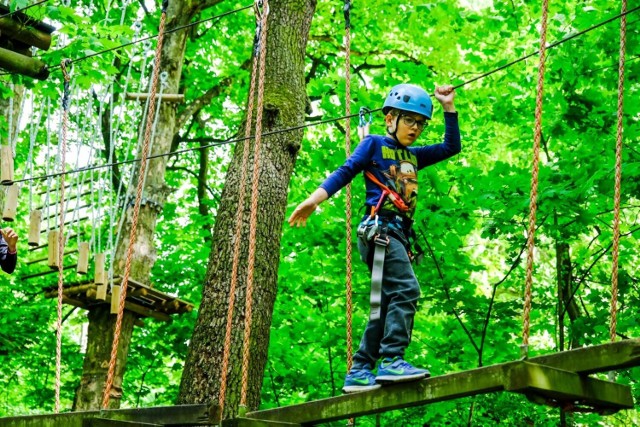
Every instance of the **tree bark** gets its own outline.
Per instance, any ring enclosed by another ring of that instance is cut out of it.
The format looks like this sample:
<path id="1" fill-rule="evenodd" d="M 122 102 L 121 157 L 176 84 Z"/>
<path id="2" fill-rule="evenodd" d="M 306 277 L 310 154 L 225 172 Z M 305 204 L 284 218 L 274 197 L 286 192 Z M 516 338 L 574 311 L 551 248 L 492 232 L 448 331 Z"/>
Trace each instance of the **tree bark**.
<path id="1" fill-rule="evenodd" d="M 130 278 L 148 285 L 150 273 L 156 259 L 156 251 L 153 239 L 158 215 L 168 194 L 168 189 L 165 183 L 167 156 L 151 159 L 148 166 L 143 196 L 149 201 L 140 210 L 133 248 Z M 89 315 L 89 330 L 88 343 L 81 381 L 76 393 L 75 411 L 100 409 L 113 339 L 113 326 L 116 316 L 108 314 L 108 308 L 99 308 Z M 162 50 L 161 70 L 168 73 L 166 93 L 178 93 L 184 59 L 187 35 L 184 30 L 165 34 Z M 162 103 L 160 109 L 151 155 L 169 153 L 175 132 L 176 116 L 176 104 Z M 174 0 L 169 3 L 165 25 L 166 30 L 187 24 L 201 10 L 202 5 L 190 0 Z M 135 318 L 135 314 L 125 312 L 120 339 L 115 375 L 113 384 L 120 387 L 126 366 L 126 360 Z M 114 262 L 114 273 L 122 275 L 125 268 L 126 257 L 132 223 L 132 204 L 127 204 L 121 240 L 117 247 Z M 119 408 L 123 391 L 115 389 L 110 400 L 109 408 Z M 135 200 L 135 183 L 127 196 L 131 202 Z M 211 6 L 223 0 L 216 0 L 206 6 Z M 91 330 L 104 332 L 91 334 Z"/>
<path id="2" fill-rule="evenodd" d="M 229 362 L 224 418 L 236 415 L 240 401 L 242 369 L 242 355 L 249 238 L 249 224 L 251 201 L 251 182 L 241 183 L 241 165 L 244 142 L 238 142 L 235 148 L 234 156 L 228 171 L 214 230 L 213 244 L 203 291 L 203 297 L 181 382 L 178 403 L 201 403 L 218 401 L 229 295 L 234 241 L 240 238 L 241 244 L 235 307 L 232 324 L 233 336 Z M 250 364 L 248 368 L 248 387 L 247 406 L 250 411 L 258 407 L 269 341 L 269 333 L 277 286 L 280 240 L 287 198 L 287 190 L 303 134 L 298 130 L 263 137 L 261 153 L 254 281 L 253 314 L 251 319 Z M 316 4 L 316 0 L 275 0 L 270 2 L 264 97 L 263 132 L 303 125 L 307 101 L 304 76 L 304 58 L 309 29 Z M 234 236 L 239 200 L 239 188 L 242 183 L 247 185 L 241 235 Z M 246 173 L 250 182 L 255 164 L 252 153 Z M 247 142 L 254 146 L 254 139 Z"/>

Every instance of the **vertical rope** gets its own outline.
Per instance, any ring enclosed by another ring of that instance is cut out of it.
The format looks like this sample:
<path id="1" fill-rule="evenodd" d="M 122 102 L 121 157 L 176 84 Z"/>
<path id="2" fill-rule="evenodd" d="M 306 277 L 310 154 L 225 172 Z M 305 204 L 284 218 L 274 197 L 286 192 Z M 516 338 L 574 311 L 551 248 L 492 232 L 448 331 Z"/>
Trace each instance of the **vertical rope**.
<path id="1" fill-rule="evenodd" d="M 537 203 L 539 164 L 539 156 L 541 135 L 543 94 L 545 67 L 546 41 L 548 10 L 548 0 L 543 0 L 542 11 L 542 18 L 540 34 L 540 49 L 538 73 L 535 116 L 534 145 L 532 176 L 530 199 L 530 208 L 529 223 L 527 243 L 527 264 L 524 303 L 523 336 L 523 342 L 521 348 L 522 357 L 527 357 L 528 353 L 530 326 L 531 296 L 532 290 L 533 261 L 535 244 L 535 230 Z"/>
<path id="2" fill-rule="evenodd" d="M 144 143 L 142 153 L 140 159 L 140 169 L 138 179 L 135 204 L 133 208 L 132 221 L 129 244 L 127 249 L 125 265 L 121 287 L 119 306 L 116 322 L 112 347 L 111 356 L 103 398 L 102 407 L 106 409 L 109 403 L 112 384 L 114 378 L 118 347 L 124 311 L 128 281 L 131 269 L 133 253 L 133 248 L 136 237 L 137 225 L 142 197 L 143 183 L 147 164 L 146 160 L 149 155 L 149 150 L 156 99 L 156 95 L 159 76 L 161 54 L 164 35 L 164 29 L 166 18 L 166 14 L 167 2 L 164 0 L 159 28 L 152 82 L 152 88 L 150 96 L 150 105 L 146 121 L 146 125 Z"/>
<path id="3" fill-rule="evenodd" d="M 268 0 L 264 0 L 261 19 L 262 31 L 260 37 L 260 58 L 258 82 L 257 108 L 255 134 L 254 159 L 252 182 L 249 246 L 248 267 L 245 312 L 245 330 L 243 346 L 242 381 L 240 406 L 246 407 L 250 356 L 250 344 L 252 317 L 252 302 L 256 241 L 259 188 L 260 153 L 264 99 L 264 82 L 267 46 L 267 38 L 269 7 Z"/>
<path id="4" fill-rule="evenodd" d="M 60 210 L 59 221 L 58 258 L 58 286 L 56 336 L 57 340 L 56 351 L 55 395 L 55 413 L 59 413 L 60 409 L 61 367 L 62 329 L 62 315 L 64 272 L 63 267 L 63 259 L 65 238 L 64 233 L 64 222 L 65 210 L 64 200 L 66 148 L 67 133 L 70 90 L 70 76 L 66 67 L 71 65 L 71 60 L 65 58 L 61 63 L 61 67 L 64 77 L 64 88 L 62 102 L 63 113 L 62 120 L 62 137 L 60 143 L 60 187 L 59 208 Z"/>
<path id="5" fill-rule="evenodd" d="M 347 373 L 351 368 L 353 363 L 352 346 L 352 202 L 351 183 L 346 185 L 346 293 L 346 302 L 347 364 Z M 345 34 L 344 40 L 345 50 L 345 148 L 346 159 L 350 157 L 351 153 L 351 88 L 350 68 L 351 68 L 350 56 L 351 36 L 350 14 L 351 4 L 350 0 L 344 0 Z"/>
<path id="6" fill-rule="evenodd" d="M 238 204 L 236 220 L 233 256 L 229 297 L 223 354 L 219 400 L 220 414 L 224 413 L 231 342 L 233 314 L 235 306 L 235 302 L 241 241 L 242 226 L 246 193 L 247 172 L 251 142 L 251 132 L 253 116 L 255 87 L 256 87 L 256 77 L 258 73 L 258 65 L 261 53 L 260 45 L 262 25 L 258 4 L 257 1 L 255 5 L 256 21 L 256 32 L 255 36 L 252 69 L 250 81 L 249 94 L 245 126 L 245 134 L 239 187 Z"/>
<path id="7" fill-rule="evenodd" d="M 620 240 L 620 210 L 621 188 L 622 160 L 623 124 L 623 114 L 625 61 L 626 41 L 626 22 L 627 0 L 622 0 L 622 5 L 620 27 L 619 77 L 618 82 L 617 117 L 616 156 L 614 193 L 614 221 L 613 230 L 612 291 L 610 313 L 610 339 L 612 343 L 616 340 L 617 318 L 618 288 L 619 238 Z"/>

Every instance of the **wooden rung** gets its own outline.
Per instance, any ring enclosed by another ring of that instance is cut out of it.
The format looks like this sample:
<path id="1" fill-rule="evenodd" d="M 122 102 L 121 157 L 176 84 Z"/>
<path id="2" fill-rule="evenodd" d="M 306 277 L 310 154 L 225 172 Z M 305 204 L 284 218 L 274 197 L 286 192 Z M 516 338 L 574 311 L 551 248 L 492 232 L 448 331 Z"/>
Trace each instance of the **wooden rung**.
<path id="1" fill-rule="evenodd" d="M 113 314 L 118 314 L 119 310 L 120 296 L 121 286 L 117 285 L 113 285 L 111 289 L 111 304 L 110 313 Z"/>
<path id="2" fill-rule="evenodd" d="M 87 274 L 88 270 L 89 254 L 90 247 L 89 246 L 89 242 L 80 242 L 78 245 L 78 252 L 77 273 L 82 275 Z"/>
<path id="3" fill-rule="evenodd" d="M 18 197 L 19 189 L 17 184 L 13 184 L 8 187 L 3 213 L 3 220 L 11 222 L 15 220 L 17 209 Z"/>
<path id="4" fill-rule="evenodd" d="M 40 210 L 35 210 L 30 213 L 30 222 L 28 240 L 28 246 L 38 246 L 40 243 L 40 227 L 42 214 Z"/>
<path id="5" fill-rule="evenodd" d="M 59 269 L 59 242 L 60 232 L 57 230 L 53 230 L 49 232 L 48 239 L 48 266 L 52 269 Z"/>
<path id="6" fill-rule="evenodd" d="M 184 94 L 156 94 L 155 99 L 157 100 L 161 98 L 163 102 L 167 102 L 180 103 L 184 102 Z M 146 101 L 150 95 L 146 93 L 125 93 L 125 100 L 133 100 Z"/>
<path id="7" fill-rule="evenodd" d="M 94 283 L 97 285 L 106 285 L 105 257 L 106 258 L 105 253 L 99 253 L 95 254 L 94 265 Z"/>
<path id="8" fill-rule="evenodd" d="M 89 283 L 85 283 L 79 285 L 67 287 L 63 291 L 63 293 L 68 296 L 71 295 L 83 294 L 89 290 L 96 290 L 96 285 Z M 58 292 L 57 290 L 53 290 L 45 293 L 45 297 L 50 298 L 57 296 Z"/>
<path id="9" fill-rule="evenodd" d="M 7 145 L 2 145 L 0 148 L 0 184 L 5 185 L 12 185 L 14 177 L 14 166 L 13 151 L 11 146 Z"/>
<path id="10" fill-rule="evenodd" d="M 107 286 L 106 284 L 102 284 L 97 286 L 96 293 L 96 297 L 94 297 L 98 300 L 106 301 L 107 290 Z"/>

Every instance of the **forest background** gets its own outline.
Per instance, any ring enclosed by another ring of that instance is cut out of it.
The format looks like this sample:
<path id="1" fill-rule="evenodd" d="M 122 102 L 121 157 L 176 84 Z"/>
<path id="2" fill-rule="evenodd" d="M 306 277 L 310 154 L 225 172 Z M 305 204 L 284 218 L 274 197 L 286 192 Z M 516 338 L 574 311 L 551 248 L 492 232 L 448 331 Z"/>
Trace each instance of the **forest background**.
<path id="1" fill-rule="evenodd" d="M 521 339 L 526 232 L 528 217 L 537 64 L 537 55 L 456 90 L 464 151 L 449 161 L 422 171 L 416 230 L 426 258 L 416 269 L 423 293 L 408 359 L 438 375 L 518 359 Z M 608 341 L 619 36 L 619 19 L 610 23 L 549 50 L 545 80 L 538 222 L 532 317 L 532 354 L 539 354 Z M 250 9 L 207 20 L 249 6 L 251 2 L 221 1 L 196 17 L 206 21 L 189 29 L 180 91 L 187 100 L 176 108 L 186 119 L 176 131 L 171 151 L 186 150 L 168 157 L 166 181 L 169 190 L 154 233 L 157 257 L 149 278 L 154 287 L 200 305 L 218 205 L 233 152 L 231 141 L 240 133 L 249 83 L 254 20 Z M 408 81 L 431 89 L 437 84 L 461 84 L 539 49 L 539 3 L 443 0 L 429 3 L 419 1 L 352 3 L 352 112 L 360 107 L 379 108 L 389 86 Z M 277 291 L 260 407 L 275 407 L 339 394 L 346 367 L 345 320 L 345 196 L 343 191 L 322 206 L 305 229 L 283 228 Z M 52 50 L 38 53 L 46 63 L 56 66 L 64 58 L 84 58 L 73 65 L 69 154 L 79 167 L 109 160 L 99 113 L 109 104 L 119 111 L 116 159 L 134 159 L 142 104 L 122 101 L 125 86 L 147 90 L 155 41 L 137 43 L 99 55 L 94 54 L 158 32 L 159 9 L 152 2 L 79 0 L 72 4 L 44 3 L 27 13 L 57 26 Z M 53 201 L 55 181 L 34 179 L 23 182 L 17 221 L 9 224 L 21 233 L 19 269 L 0 280 L 0 407 L 0 417 L 53 411 L 56 300 L 44 298 L 43 289 L 56 284 L 54 275 L 23 278 L 45 270 L 38 252 L 26 248 L 29 209 Z M 15 144 L 16 177 L 39 177 L 54 171 L 59 134 L 62 75 L 58 67 L 45 82 L 0 73 L 0 101 L 6 113 L 0 119 L 1 144 Z M 638 194 L 640 120 L 638 13 L 628 15 L 618 321 L 618 339 L 638 337 L 640 296 L 637 245 L 640 209 Z M 175 404 L 198 309 L 164 322 L 148 320 L 134 330 L 124 382 L 123 407 Z M 305 55 L 309 123 L 343 116 L 345 95 L 343 2 L 318 2 Z M 458 425 L 462 419 L 476 425 L 558 424 L 559 411 L 531 405 L 522 396 L 503 394 L 440 403 L 364 419 L 363 425 Z M 344 119 L 306 128 L 289 191 L 287 213 L 344 160 Z M 120 212 L 111 167 L 73 177 L 93 182 L 92 206 L 83 210 L 91 219 L 70 226 L 91 235 L 94 250 L 107 247 Z M 619 13 L 618 2 L 589 0 L 550 3 L 548 42 L 554 42 Z M 65 305 L 64 316 L 62 406 L 70 409 L 82 370 L 86 313 Z M 356 345 L 368 313 L 368 271 L 354 258 L 354 329 Z M 607 418 L 592 414 L 574 414 L 572 422 L 584 425 L 638 425 L 636 411 L 626 411 Z M 439 109 L 419 142 L 438 143 L 444 131 Z M 631 385 L 638 399 L 638 369 L 620 373 L 617 380 Z M 354 225 L 362 213 L 359 178 L 354 181 Z M 371 133 L 383 133 L 381 113 L 374 113 Z M 125 181 L 132 168 L 125 163 L 115 173 Z M 11 8 L 27 7 L 28 1 L 12 1 Z M 23 87 L 24 101 L 12 101 Z"/>

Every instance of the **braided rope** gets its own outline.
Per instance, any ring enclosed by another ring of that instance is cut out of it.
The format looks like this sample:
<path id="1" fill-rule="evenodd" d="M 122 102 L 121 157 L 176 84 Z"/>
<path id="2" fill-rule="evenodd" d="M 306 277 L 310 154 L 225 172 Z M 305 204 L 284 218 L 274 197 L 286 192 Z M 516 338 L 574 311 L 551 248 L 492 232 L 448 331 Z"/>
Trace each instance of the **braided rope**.
<path id="1" fill-rule="evenodd" d="M 539 156 L 541 136 L 543 93 L 545 66 L 546 41 L 548 10 L 548 0 L 543 0 L 542 15 L 542 20 L 540 34 L 540 49 L 538 73 L 535 116 L 534 145 L 532 176 L 530 199 L 530 206 L 529 223 L 527 243 L 527 262 L 524 305 L 523 334 L 522 353 L 525 358 L 528 354 L 530 327 L 531 298 L 532 290 L 533 262 L 535 243 L 535 230 L 537 203 L 539 164 Z"/>
<path id="2" fill-rule="evenodd" d="M 250 342 L 252 318 L 252 302 L 255 259 L 259 186 L 260 158 L 260 149 L 262 133 L 262 119 L 264 103 L 264 83 L 267 47 L 267 38 L 269 7 L 268 0 L 264 0 L 261 23 L 262 31 L 260 38 L 260 61 L 258 81 L 257 111 L 256 118 L 253 176 L 252 183 L 249 247 L 248 271 L 245 312 L 245 330 L 243 346 L 242 382 L 240 406 L 246 407 L 250 356 Z"/>
<path id="3" fill-rule="evenodd" d="M 125 266 L 122 280 L 118 314 L 117 315 L 110 361 L 103 398 L 102 407 L 106 409 L 109 403 L 111 388 L 112 387 L 117 359 L 117 354 L 126 298 L 126 294 L 132 261 L 134 243 L 136 239 L 137 224 L 138 220 L 142 196 L 143 185 L 147 164 L 146 160 L 149 154 L 149 149 L 156 101 L 156 97 L 160 67 L 160 63 L 166 17 L 166 8 L 163 8 L 159 28 L 159 33 L 155 55 L 155 62 L 153 71 L 152 86 L 148 115 L 146 119 L 146 127 L 137 186 L 136 197 L 135 203 L 133 209 L 132 221 L 129 244 L 127 250 Z"/>
<path id="4" fill-rule="evenodd" d="M 347 373 L 351 368 L 353 363 L 352 346 L 352 242 L 352 190 L 350 182 L 346 187 L 346 295 L 346 319 Z M 351 65 L 350 56 L 351 37 L 350 26 L 350 0 L 345 0 L 344 12 L 345 16 L 345 35 L 344 39 L 345 49 L 345 117 L 345 150 L 346 158 L 350 158 L 351 152 L 351 78 L 350 69 Z"/>
<path id="5" fill-rule="evenodd" d="M 226 394 L 231 344 L 233 314 L 235 307 L 235 294 L 237 285 L 238 269 L 240 255 L 242 226 L 246 193 L 247 172 L 249 160 L 251 132 L 251 126 L 253 118 L 254 97 L 260 52 L 256 50 L 253 56 L 253 61 L 249 92 L 249 96 L 245 126 L 245 133 L 239 190 L 234 246 L 228 309 L 223 354 L 219 400 L 220 413 L 223 414 Z M 261 36 L 260 13 L 256 3 L 255 7 L 256 15 L 256 48 L 258 44 Z"/>
<path id="6" fill-rule="evenodd" d="M 621 181 L 622 167 L 623 118 L 625 60 L 626 40 L 626 14 L 622 16 L 620 23 L 620 38 L 619 71 L 618 87 L 617 118 L 616 153 L 614 198 L 613 254 L 612 267 L 612 292 L 610 312 L 610 338 L 611 342 L 616 341 L 618 293 L 618 274 L 619 252 L 620 228 Z M 625 13 L 627 8 L 627 0 L 622 0 L 622 13 Z"/>
<path id="7" fill-rule="evenodd" d="M 61 372 L 62 334 L 62 312 L 64 284 L 64 274 L 63 261 L 65 238 L 64 234 L 65 210 L 64 196 L 65 194 L 65 173 L 60 175 L 60 184 L 59 207 L 60 211 L 59 220 L 58 251 L 58 283 L 57 306 L 56 339 L 56 361 L 55 384 L 55 405 L 54 412 L 59 414 L 60 408 Z M 62 123 L 62 135 L 60 143 L 60 166 L 61 172 L 65 172 L 66 154 L 66 147 L 68 128 L 68 116 L 70 89 L 70 76 L 67 70 L 67 66 L 70 65 L 70 60 L 64 58 L 61 62 L 61 68 L 64 78 L 64 89 L 62 103 L 63 110 Z"/>

